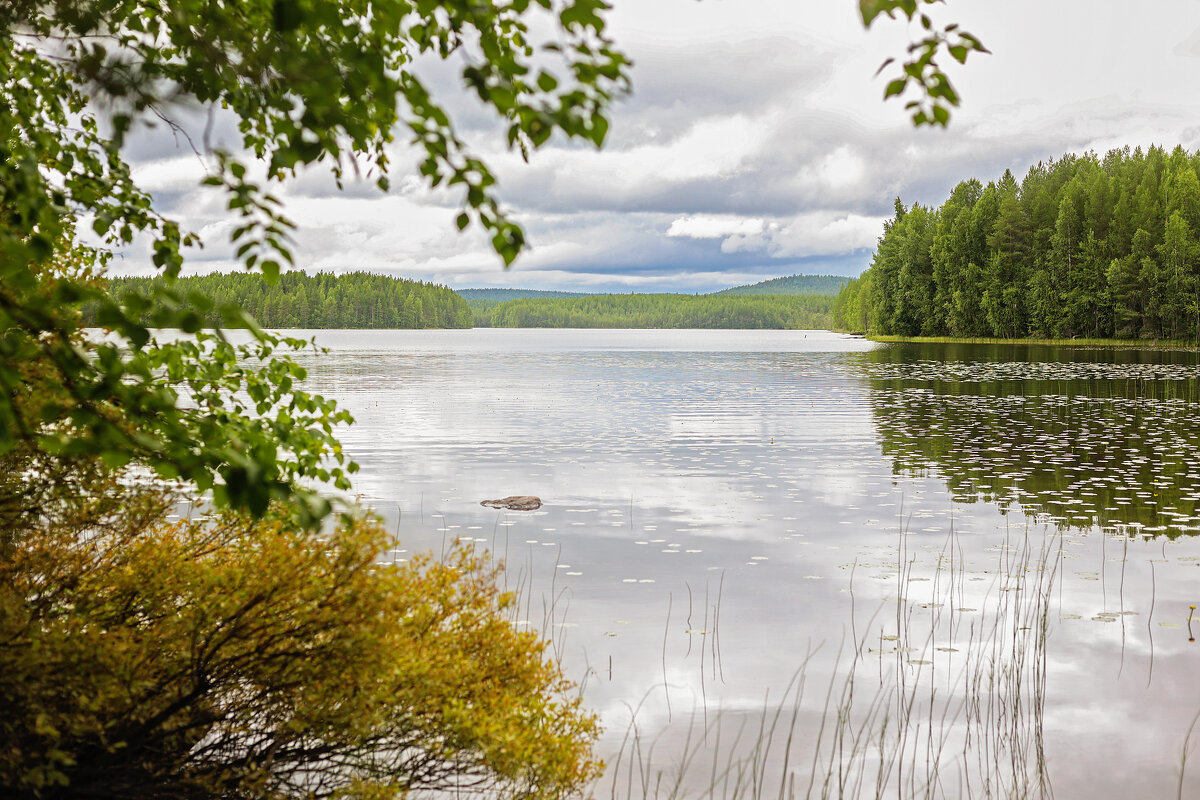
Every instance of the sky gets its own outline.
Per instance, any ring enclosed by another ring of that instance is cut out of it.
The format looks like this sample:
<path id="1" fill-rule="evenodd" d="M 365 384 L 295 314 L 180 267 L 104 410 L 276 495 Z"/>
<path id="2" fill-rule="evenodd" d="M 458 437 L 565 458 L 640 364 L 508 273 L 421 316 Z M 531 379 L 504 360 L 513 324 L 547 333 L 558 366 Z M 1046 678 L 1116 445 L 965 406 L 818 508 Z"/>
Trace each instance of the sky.
<path id="1" fill-rule="evenodd" d="M 947 129 L 913 128 L 901 102 L 881 100 L 888 73 L 875 75 L 884 58 L 901 55 L 919 27 L 883 19 L 864 31 L 854 0 L 613 0 L 609 31 L 633 62 L 634 92 L 613 110 L 609 138 L 602 150 L 556 138 L 525 161 L 506 148 L 501 126 L 461 90 L 454 71 L 437 66 L 423 75 L 442 95 L 467 143 L 497 172 L 503 206 L 525 229 L 530 246 L 508 271 L 474 227 L 460 234 L 453 222 L 462 205 L 459 195 L 426 187 L 416 176 L 414 152 L 397 144 L 389 193 L 351 180 L 340 193 L 323 170 L 311 170 L 276 190 L 297 227 L 292 244 L 297 266 L 311 272 L 361 270 L 464 288 L 507 287 L 596 292 L 704 292 L 792 274 L 856 275 L 866 268 L 895 199 L 937 206 L 961 179 L 995 180 L 1008 168 L 1019 177 L 1038 160 L 1126 146 L 1200 147 L 1200 0 L 1156 0 L 1137 4 L 1112 0 L 953 0 L 931 7 L 935 21 L 960 23 L 992 52 L 946 68 L 964 100 Z M 232 225 L 215 190 L 199 187 L 205 166 L 191 149 L 161 128 L 139 132 L 126 153 L 142 186 L 152 192 L 160 208 L 206 238 L 206 247 L 191 254 L 188 271 L 227 270 L 237 265 L 226 239 Z M 114 274 L 149 274 L 149 257 L 136 245 L 114 259 Z"/>

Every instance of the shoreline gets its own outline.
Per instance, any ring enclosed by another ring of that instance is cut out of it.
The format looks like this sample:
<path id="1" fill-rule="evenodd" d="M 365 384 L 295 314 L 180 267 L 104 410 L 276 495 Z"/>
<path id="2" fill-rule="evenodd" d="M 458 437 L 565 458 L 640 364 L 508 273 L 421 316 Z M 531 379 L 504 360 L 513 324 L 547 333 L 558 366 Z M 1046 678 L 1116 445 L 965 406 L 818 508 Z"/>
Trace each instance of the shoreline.
<path id="1" fill-rule="evenodd" d="M 886 335 L 863 335 L 866 340 L 885 344 L 898 343 L 988 344 L 1011 345 L 1035 345 L 1061 347 L 1152 349 L 1169 349 L 1200 350 L 1200 342 L 1185 340 L 1153 339 L 1113 339 L 1095 338 L 1055 339 L 1022 338 L 950 337 L 939 336 L 931 337 L 913 337 Z"/>

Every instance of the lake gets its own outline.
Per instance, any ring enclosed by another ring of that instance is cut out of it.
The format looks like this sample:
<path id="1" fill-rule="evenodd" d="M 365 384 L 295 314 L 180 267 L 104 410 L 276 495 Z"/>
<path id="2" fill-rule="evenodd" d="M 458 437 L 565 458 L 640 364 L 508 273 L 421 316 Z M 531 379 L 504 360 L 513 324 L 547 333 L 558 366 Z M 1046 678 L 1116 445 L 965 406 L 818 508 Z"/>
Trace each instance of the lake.
<path id="1" fill-rule="evenodd" d="M 1188 737 L 1200 708 L 1200 616 L 1190 616 L 1200 594 L 1200 353 L 1189 351 L 961 345 L 885 345 L 820 331 L 675 331 L 478 329 L 466 331 L 310 331 L 330 352 L 298 357 L 311 371 L 306 389 L 335 398 L 358 419 L 340 438 L 361 469 L 355 487 L 398 534 L 391 560 L 470 538 L 506 565 L 503 581 L 522 597 L 517 622 L 541 630 L 606 727 L 601 749 L 609 770 L 596 796 L 785 797 L 964 796 L 1171 797 L 1200 795 L 1200 770 L 1187 757 L 1200 733 Z M 496 511 L 480 501 L 525 493 L 543 498 L 537 512 Z"/>

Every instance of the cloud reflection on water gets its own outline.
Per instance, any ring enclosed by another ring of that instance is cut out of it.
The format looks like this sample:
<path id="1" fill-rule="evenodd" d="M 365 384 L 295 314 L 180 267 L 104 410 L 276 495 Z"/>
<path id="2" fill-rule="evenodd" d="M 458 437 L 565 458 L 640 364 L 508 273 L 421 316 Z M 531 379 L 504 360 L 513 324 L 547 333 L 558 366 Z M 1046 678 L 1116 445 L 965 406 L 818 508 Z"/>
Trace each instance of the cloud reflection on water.
<path id="1" fill-rule="evenodd" d="M 967 644 L 998 599 L 1032 579 L 1012 572 L 1011 555 L 1029 542 L 1052 553 L 1060 579 L 1049 599 L 1043 732 L 1053 786 L 1066 796 L 1158 796 L 1174 791 L 1180 746 L 1200 697 L 1193 687 L 1196 650 L 1179 624 L 1195 599 L 1196 541 L 1119 537 L 1086 521 L 1067 532 L 1003 510 L 1013 498 L 1044 519 L 1062 515 L 1052 503 L 1082 489 L 1076 470 L 1028 468 L 1034 446 L 1052 439 L 1081 449 L 1102 441 L 1147 441 L 1112 429 L 1080 435 L 1097 403 L 1123 403 L 1120 386 L 1135 386 L 1139 419 L 1170 420 L 1184 439 L 1200 429 L 1192 423 L 1196 378 L 1188 357 L 1114 358 L 1043 354 L 1040 359 L 907 352 L 817 332 L 523 331 L 318 333 L 333 354 L 310 360 L 311 388 L 338 398 L 359 421 L 341 438 L 362 469 L 356 485 L 399 531 L 403 549 L 438 549 L 446 538 L 470 535 L 507 562 L 510 585 L 527 590 L 524 617 L 546 631 L 610 729 L 604 747 L 617 748 L 632 706 L 647 736 L 664 731 L 658 755 L 668 762 L 693 708 L 704 719 L 724 708 L 753 726 L 808 658 L 799 747 L 810 747 L 829 683 L 842 681 L 863 644 L 858 674 L 940 675 L 948 692 L 967 655 L 951 638 L 926 647 L 920 631 L 944 624 Z M 1091 458 L 1093 477 L 1139 482 L 1133 495 L 1166 476 L 1154 459 L 1167 437 L 1157 437 L 1135 471 Z M 547 505 L 537 513 L 497 512 L 477 505 L 483 498 L 525 493 L 540 495 Z M 917 652 L 908 657 L 886 638 L 911 625 Z M 1194 491 L 1192 475 L 1182 467 L 1169 478 L 1178 495 Z"/>

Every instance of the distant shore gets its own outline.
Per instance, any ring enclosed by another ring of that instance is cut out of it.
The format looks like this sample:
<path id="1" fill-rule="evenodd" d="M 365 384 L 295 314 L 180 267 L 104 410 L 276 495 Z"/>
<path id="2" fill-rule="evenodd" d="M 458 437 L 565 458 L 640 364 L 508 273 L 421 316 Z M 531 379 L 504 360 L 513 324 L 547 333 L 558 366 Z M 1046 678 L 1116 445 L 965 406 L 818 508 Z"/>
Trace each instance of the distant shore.
<path id="1" fill-rule="evenodd" d="M 917 337 L 882 335 L 865 335 L 868 340 L 883 343 L 927 343 L 972 344 L 1033 345 L 1071 347 L 1096 347 L 1150 349 L 1182 349 L 1195 350 L 1200 349 L 1200 342 L 1185 340 L 1155 339 L 1072 338 L 1066 339 L 1014 338 L 1010 339 L 974 337 Z"/>

